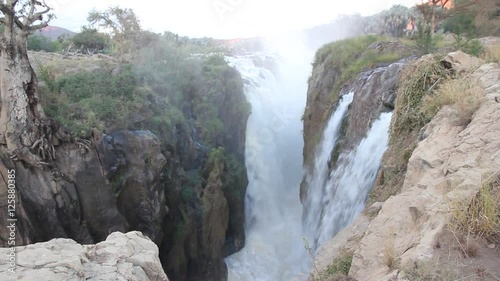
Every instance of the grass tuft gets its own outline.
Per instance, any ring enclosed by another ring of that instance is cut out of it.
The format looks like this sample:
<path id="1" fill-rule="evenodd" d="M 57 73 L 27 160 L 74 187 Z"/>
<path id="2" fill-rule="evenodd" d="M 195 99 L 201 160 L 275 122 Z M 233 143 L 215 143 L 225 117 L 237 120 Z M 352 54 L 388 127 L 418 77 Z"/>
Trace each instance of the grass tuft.
<path id="1" fill-rule="evenodd" d="M 483 91 L 478 81 L 474 80 L 470 76 L 466 76 L 455 79 L 446 79 L 439 87 L 437 91 L 425 99 L 422 110 L 426 119 L 430 119 L 435 116 L 438 111 L 445 105 L 452 105 L 457 110 L 458 114 L 456 119 L 457 125 L 465 125 L 470 123 L 473 115 L 480 105 L 483 97 Z"/>
<path id="2" fill-rule="evenodd" d="M 500 177 L 496 175 L 489 180 L 483 183 L 478 193 L 469 201 L 458 202 L 452 209 L 452 214 L 453 218 L 450 224 L 450 229 L 455 232 L 459 231 L 468 235 L 471 234 L 486 240 L 499 242 L 500 236 Z"/>

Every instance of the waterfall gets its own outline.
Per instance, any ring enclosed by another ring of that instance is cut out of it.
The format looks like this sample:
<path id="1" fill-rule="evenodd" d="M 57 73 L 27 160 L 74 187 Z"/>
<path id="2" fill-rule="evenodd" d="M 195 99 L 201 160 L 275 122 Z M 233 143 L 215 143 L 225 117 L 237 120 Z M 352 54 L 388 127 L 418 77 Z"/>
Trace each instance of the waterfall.
<path id="1" fill-rule="evenodd" d="M 323 135 L 316 149 L 313 170 L 306 174 L 306 180 L 308 188 L 308 196 L 305 204 L 304 221 L 305 233 L 309 233 L 308 237 L 311 248 L 316 249 L 318 243 L 317 239 L 312 239 L 319 230 L 318 229 L 322 215 L 323 205 L 325 200 L 324 196 L 326 195 L 325 190 L 329 176 L 329 167 L 328 163 L 332 152 L 336 143 L 340 129 L 344 116 L 353 100 L 354 92 L 343 96 L 339 103 L 338 107 L 329 120 L 323 132 Z"/>
<path id="2" fill-rule="evenodd" d="M 245 225 L 246 243 L 242 250 L 226 259 L 230 281 L 249 281 L 306 280 L 309 270 L 309 257 L 304 248 L 301 223 L 302 207 L 299 198 L 299 187 L 303 173 L 302 164 L 302 126 L 301 117 L 305 104 L 307 68 L 303 67 L 303 73 L 297 74 L 299 78 L 284 77 L 282 84 L 270 70 L 260 66 L 262 61 L 277 60 L 266 55 L 258 54 L 226 58 L 229 64 L 238 70 L 245 81 L 245 95 L 253 108 L 247 124 L 246 138 L 245 159 L 249 183 L 245 198 Z"/>
<path id="3" fill-rule="evenodd" d="M 388 134 L 392 113 L 382 113 L 378 119 L 374 121 L 366 136 L 353 151 L 340 155 L 337 168 L 329 173 L 328 162 L 337 138 L 342 116 L 345 112 L 344 104 L 353 98 L 348 95 L 344 97 L 335 113 L 330 120 L 324 132 L 323 138 L 315 156 L 314 169 L 305 177 L 309 188 L 304 217 L 304 227 L 309 237 L 313 242 L 313 249 L 317 249 L 353 220 L 362 211 L 369 192 L 375 180 L 384 153 L 388 145 Z"/>
<path id="4" fill-rule="evenodd" d="M 246 55 L 226 57 L 227 62 L 239 71 L 245 82 L 245 96 L 253 108 L 247 123 L 245 151 L 245 162 L 249 182 L 245 197 L 245 248 L 226 259 L 229 281 L 284 281 L 307 280 L 311 266 L 311 256 L 305 248 L 305 239 L 311 248 L 315 250 L 353 220 L 363 209 L 367 195 L 375 179 L 383 154 L 387 147 L 391 113 L 383 113 L 375 120 L 366 136 L 354 150 L 339 154 L 337 169 L 331 170 L 329 162 L 350 105 L 353 101 L 355 93 L 350 93 L 343 96 L 327 123 L 317 147 L 313 165 L 306 172 L 307 196 L 303 208 L 299 198 L 300 183 L 304 174 L 302 152 L 303 146 L 301 117 L 305 104 L 307 89 L 306 79 L 308 68 L 303 65 L 288 65 L 280 59 L 260 52 Z M 280 65 L 279 78 L 272 70 L 265 65 Z M 266 64 L 271 61 L 277 64 Z"/>

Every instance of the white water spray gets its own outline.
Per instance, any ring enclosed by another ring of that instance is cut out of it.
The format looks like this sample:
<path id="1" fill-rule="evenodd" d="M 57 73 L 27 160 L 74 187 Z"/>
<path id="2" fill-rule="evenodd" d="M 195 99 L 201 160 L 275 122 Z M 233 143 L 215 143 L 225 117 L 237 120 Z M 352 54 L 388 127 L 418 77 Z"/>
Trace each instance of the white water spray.
<path id="1" fill-rule="evenodd" d="M 327 164 L 334 145 L 331 142 L 333 137 L 327 135 L 334 135 L 333 139 L 337 139 L 340 124 L 335 119 L 338 112 L 343 110 L 340 106 L 329 122 L 335 122 L 336 128 L 327 128 L 323 139 L 315 159 L 315 171 L 307 177 L 309 189 L 305 223 L 309 238 L 314 240 L 315 250 L 318 248 L 351 222 L 364 209 L 367 196 L 374 182 L 384 153 L 388 144 L 388 134 L 392 113 L 382 113 L 379 119 L 375 121 L 366 136 L 360 143 L 356 149 L 347 154 L 341 155 L 338 161 L 338 167 L 329 174 L 323 170 L 328 169 Z"/>
<path id="2" fill-rule="evenodd" d="M 323 205 L 325 200 L 324 196 L 326 195 L 325 189 L 329 178 L 329 170 L 328 163 L 338 138 L 341 125 L 345 114 L 353 100 L 353 92 L 343 96 L 339 103 L 338 107 L 329 120 L 324 130 L 323 135 L 316 150 L 313 169 L 306 176 L 306 180 L 308 187 L 308 195 L 305 203 L 304 224 L 304 232 L 309 234 L 308 238 L 312 248 L 316 250 L 318 242 L 315 238 L 322 216 Z"/>
<path id="3" fill-rule="evenodd" d="M 281 84 L 270 70 L 256 65 L 255 61 L 264 61 L 270 58 L 262 54 L 252 54 L 252 55 L 227 58 L 228 62 L 238 70 L 246 81 L 245 90 L 246 96 L 252 107 L 252 112 L 247 123 L 245 159 L 249 183 L 245 199 L 245 223 L 246 243 L 244 249 L 226 259 L 230 281 L 274 281 L 303 280 L 307 277 L 309 268 L 308 256 L 304 248 L 301 224 L 302 206 L 299 199 L 299 188 L 302 175 L 302 124 L 300 119 L 305 104 L 306 86 L 306 74 L 297 79 L 286 77 L 286 84 Z M 302 273 L 303 277 L 298 277 Z"/>

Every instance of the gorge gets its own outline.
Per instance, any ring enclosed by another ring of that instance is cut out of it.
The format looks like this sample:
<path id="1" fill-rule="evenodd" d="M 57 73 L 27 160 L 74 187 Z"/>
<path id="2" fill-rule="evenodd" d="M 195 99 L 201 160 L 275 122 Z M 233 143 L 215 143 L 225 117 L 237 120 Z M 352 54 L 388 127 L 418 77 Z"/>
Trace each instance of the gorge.
<path id="1" fill-rule="evenodd" d="M 142 29 L 132 10 L 114 7 L 101 14 L 94 10 L 88 20 L 111 14 L 126 15 L 133 27 L 111 36 L 86 27 L 73 38 L 60 38 L 57 44 L 67 43 L 68 50 L 47 52 L 28 50 L 30 28 L 11 19 L 27 14 L 25 20 L 47 22 L 33 17 L 35 9 L 16 9 L 17 0 L 9 7 L 0 1 L 0 92 L 1 98 L 0 125 L 0 279 L 13 280 L 87 280 L 228 281 L 326 281 L 499 280 L 500 246 L 500 127 L 500 38 L 464 39 L 455 35 L 403 38 L 401 24 L 394 24 L 401 6 L 372 17 L 348 17 L 339 19 L 350 27 L 332 33 L 328 26 L 276 37 L 226 40 L 181 37 L 169 32 L 158 34 Z M 394 30 L 375 32 L 368 23 L 378 19 Z M 87 35 L 100 44 L 71 49 Z M 25 1 L 33 7 L 46 5 L 36 1 Z"/>

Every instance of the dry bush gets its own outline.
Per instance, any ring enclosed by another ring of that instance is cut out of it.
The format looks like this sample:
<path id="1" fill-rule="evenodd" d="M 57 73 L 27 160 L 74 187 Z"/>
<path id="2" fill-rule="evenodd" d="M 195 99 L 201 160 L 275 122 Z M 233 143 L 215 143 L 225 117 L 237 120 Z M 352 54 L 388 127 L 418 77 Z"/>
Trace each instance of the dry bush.
<path id="1" fill-rule="evenodd" d="M 469 201 L 456 203 L 452 210 L 453 219 L 450 224 L 450 229 L 456 233 L 458 232 L 475 235 L 480 238 L 490 241 L 494 241 L 498 242 L 500 238 L 500 178 L 497 174 L 483 183 L 478 193 Z"/>
<path id="2" fill-rule="evenodd" d="M 482 87 L 480 86 L 480 82 L 472 78 L 471 79 L 470 75 L 454 79 L 450 78 L 446 79 L 432 95 L 426 97 L 422 110 L 426 116 L 430 119 L 445 105 L 451 105 L 457 110 L 458 115 L 454 121 L 459 125 L 465 125 L 470 123 L 473 115 L 480 105 L 484 96 Z"/>
<path id="3" fill-rule="evenodd" d="M 463 252 L 466 257 L 471 257 L 469 258 L 477 257 L 479 252 L 480 246 L 477 242 L 470 238 L 466 240 L 465 244 L 462 245 L 463 249 Z"/>
<path id="4" fill-rule="evenodd" d="M 485 52 L 482 57 L 487 61 L 492 62 L 500 63 L 500 45 L 494 45 L 492 46 L 488 46 L 485 48 Z"/>
<path id="5" fill-rule="evenodd" d="M 395 103 L 394 115 L 391 126 L 391 134 L 390 143 L 398 141 L 399 135 L 415 129 L 419 130 L 433 118 L 425 115 L 422 109 L 425 98 L 429 94 L 448 76 L 448 72 L 441 63 L 441 57 L 437 55 L 429 55 L 420 59 L 416 62 L 407 66 L 402 72 L 400 78 L 400 84 L 398 85 L 397 96 Z"/>
<path id="6" fill-rule="evenodd" d="M 387 238 L 385 241 L 384 249 L 382 255 L 382 260 L 383 264 L 387 266 L 389 269 L 393 269 L 398 267 L 399 265 L 399 259 L 397 255 L 394 243 L 394 237 L 390 236 L 392 237 Z"/>
<path id="7" fill-rule="evenodd" d="M 459 249 L 462 253 L 464 258 L 470 258 L 477 257 L 479 252 L 480 246 L 471 236 L 470 234 L 466 235 L 464 235 L 461 233 L 456 233 L 452 231 L 452 233 L 457 241 L 459 245 Z"/>

